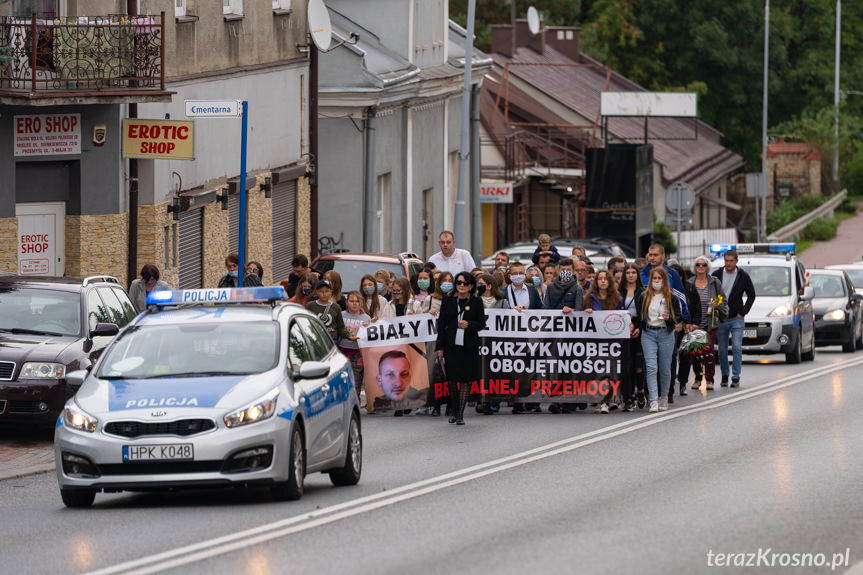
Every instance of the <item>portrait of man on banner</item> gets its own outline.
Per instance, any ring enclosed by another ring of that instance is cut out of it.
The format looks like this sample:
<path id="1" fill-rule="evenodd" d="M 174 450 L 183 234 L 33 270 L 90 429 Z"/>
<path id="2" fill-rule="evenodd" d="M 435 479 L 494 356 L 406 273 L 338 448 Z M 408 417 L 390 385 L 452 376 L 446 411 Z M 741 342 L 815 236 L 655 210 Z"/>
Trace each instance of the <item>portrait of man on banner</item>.
<path id="1" fill-rule="evenodd" d="M 424 342 L 412 344 L 361 349 L 365 370 L 365 386 L 367 401 L 372 411 L 379 411 L 413 409 L 425 406 L 427 402 L 429 382 Z"/>

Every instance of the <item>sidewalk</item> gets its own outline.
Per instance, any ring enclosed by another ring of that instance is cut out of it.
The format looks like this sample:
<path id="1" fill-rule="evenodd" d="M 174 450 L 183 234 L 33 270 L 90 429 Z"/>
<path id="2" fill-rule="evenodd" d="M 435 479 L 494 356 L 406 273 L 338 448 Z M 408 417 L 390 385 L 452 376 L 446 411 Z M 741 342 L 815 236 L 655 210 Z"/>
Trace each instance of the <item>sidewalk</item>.
<path id="1" fill-rule="evenodd" d="M 858 206 L 858 215 L 840 222 L 836 235 L 831 241 L 817 242 L 800 254 L 800 259 L 806 268 L 822 268 L 827 265 L 844 264 L 854 262 L 862 262 L 863 252 L 863 206 Z"/>
<path id="2" fill-rule="evenodd" d="M 50 439 L 51 433 L 41 432 L 18 432 L 12 429 L 1 429 L 0 434 L 0 480 L 9 479 L 37 473 L 51 472 L 55 469 L 54 461 L 53 444 Z"/>

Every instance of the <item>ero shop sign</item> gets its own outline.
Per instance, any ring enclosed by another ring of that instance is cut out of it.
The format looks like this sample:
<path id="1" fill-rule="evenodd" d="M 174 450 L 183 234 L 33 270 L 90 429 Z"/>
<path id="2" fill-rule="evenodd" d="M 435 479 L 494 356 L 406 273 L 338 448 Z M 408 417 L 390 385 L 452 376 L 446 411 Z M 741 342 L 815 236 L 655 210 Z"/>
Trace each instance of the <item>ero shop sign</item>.
<path id="1" fill-rule="evenodd" d="M 51 114 L 49 115 L 22 115 L 13 117 L 14 139 L 14 157 L 77 154 L 81 154 L 81 121 L 80 114 Z"/>
<path id="2" fill-rule="evenodd" d="M 127 119 L 123 119 L 123 157 L 128 158 L 194 160 L 194 122 L 188 121 Z"/>

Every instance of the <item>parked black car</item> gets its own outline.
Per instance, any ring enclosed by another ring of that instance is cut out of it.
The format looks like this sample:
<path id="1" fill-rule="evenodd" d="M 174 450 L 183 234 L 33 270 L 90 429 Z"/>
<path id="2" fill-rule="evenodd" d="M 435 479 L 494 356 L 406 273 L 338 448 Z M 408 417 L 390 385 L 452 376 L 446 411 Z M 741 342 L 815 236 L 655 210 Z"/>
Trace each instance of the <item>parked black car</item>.
<path id="1" fill-rule="evenodd" d="M 90 367 L 122 327 L 137 316 L 137 312 L 128 295 L 117 279 L 109 276 L 97 276 L 84 279 L 42 277 L 0 276 L 0 423 L 53 425 L 67 400 L 76 391 L 66 383 L 65 376 L 69 372 Z"/>
<path id="2" fill-rule="evenodd" d="M 840 344 L 845 352 L 852 352 L 856 349 L 863 349 L 863 295 L 857 294 L 850 278 L 844 270 L 812 270 L 807 273 L 809 284 L 814 288 L 813 309 L 815 316 L 815 342 L 817 346 L 835 345 Z"/>

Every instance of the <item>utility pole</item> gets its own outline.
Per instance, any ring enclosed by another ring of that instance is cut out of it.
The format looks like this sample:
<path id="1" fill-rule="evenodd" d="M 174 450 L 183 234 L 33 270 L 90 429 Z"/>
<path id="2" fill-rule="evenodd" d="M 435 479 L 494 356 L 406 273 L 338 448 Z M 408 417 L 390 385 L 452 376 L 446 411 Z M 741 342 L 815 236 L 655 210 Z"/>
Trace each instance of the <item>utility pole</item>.
<path id="1" fill-rule="evenodd" d="M 834 88 L 835 123 L 834 128 L 834 153 L 832 171 L 832 175 L 834 186 L 834 191 L 839 191 L 839 114 L 840 92 L 840 52 L 841 30 L 841 0 L 837 0 L 836 7 L 835 59 Z"/>
<path id="2" fill-rule="evenodd" d="M 476 0 L 468 0 L 468 14 L 465 43 L 465 59 L 463 92 L 461 133 L 459 159 L 459 169 L 458 192 L 455 207 L 455 222 L 453 230 L 456 238 L 465 238 L 465 201 L 468 171 L 470 119 L 472 64 Z"/>
<path id="3" fill-rule="evenodd" d="M 757 239 L 760 243 L 766 235 L 766 212 L 768 179 L 767 174 L 767 147 L 768 143 L 767 134 L 768 110 L 768 68 L 770 13 L 770 0 L 766 0 L 765 9 L 764 48 L 763 85 L 763 106 L 762 129 L 762 184 L 758 193 L 762 194 L 761 199 L 760 213 L 757 219 L 759 220 L 757 227 Z"/>

